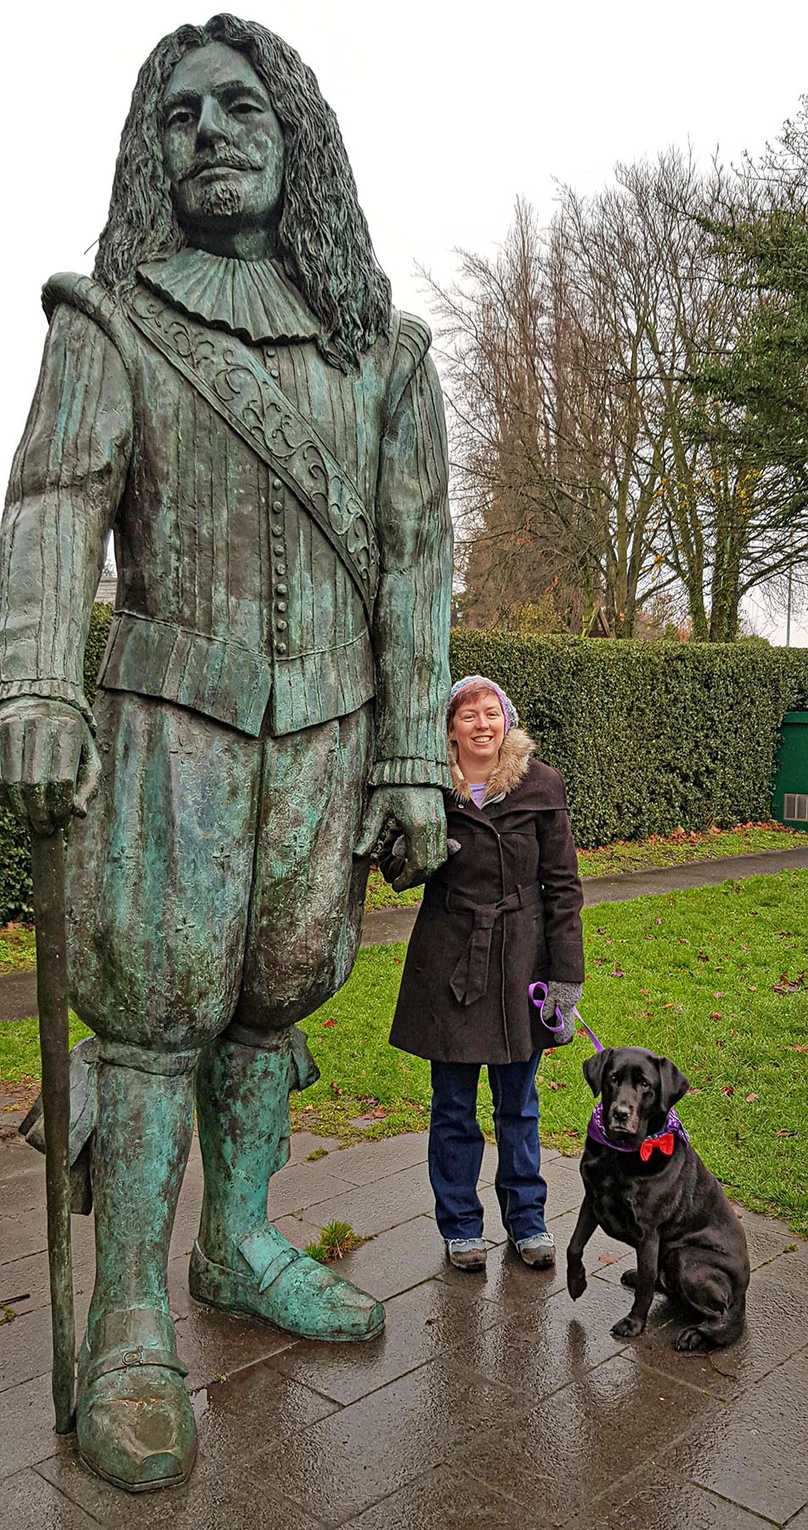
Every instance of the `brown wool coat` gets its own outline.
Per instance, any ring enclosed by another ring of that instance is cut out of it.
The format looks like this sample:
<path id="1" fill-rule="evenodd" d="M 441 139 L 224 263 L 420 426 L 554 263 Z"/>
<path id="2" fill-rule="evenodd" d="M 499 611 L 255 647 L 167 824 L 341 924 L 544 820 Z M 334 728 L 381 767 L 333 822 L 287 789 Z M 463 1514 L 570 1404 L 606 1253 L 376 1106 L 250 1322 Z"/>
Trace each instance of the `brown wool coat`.
<path id="1" fill-rule="evenodd" d="M 477 808 L 455 764 L 455 791 L 445 793 L 448 834 L 462 846 L 429 880 L 409 945 L 390 1040 L 400 1049 L 435 1061 L 496 1064 L 526 1060 L 549 1041 L 526 992 L 530 982 L 539 978 L 581 983 L 584 973 L 580 911 L 583 900 L 562 777 L 553 767 L 533 758 L 534 742 L 521 730 L 512 728 L 505 737 L 497 770 L 490 780 L 483 808 Z"/>

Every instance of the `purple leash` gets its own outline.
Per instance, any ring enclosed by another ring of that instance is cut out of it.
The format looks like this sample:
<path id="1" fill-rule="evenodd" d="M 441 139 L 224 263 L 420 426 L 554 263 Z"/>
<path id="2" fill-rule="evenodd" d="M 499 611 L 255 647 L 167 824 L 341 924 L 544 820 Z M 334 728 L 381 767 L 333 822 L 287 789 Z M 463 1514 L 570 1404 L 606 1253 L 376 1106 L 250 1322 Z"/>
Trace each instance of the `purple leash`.
<path id="1" fill-rule="evenodd" d="M 539 980 L 530 984 L 528 988 L 529 999 L 539 1011 L 540 1022 L 550 1033 L 557 1036 L 563 1033 L 565 1025 L 560 1009 L 556 1005 L 555 1016 L 559 1023 L 553 1024 L 544 1019 L 542 1012 L 549 990 L 547 982 Z M 598 1145 L 622 1152 L 637 1152 L 638 1148 L 615 1143 L 605 1135 L 603 1124 L 603 1106 L 599 1101 L 594 1110 L 586 1134 Z M 689 1140 L 688 1134 L 676 1111 L 673 1107 L 669 1112 L 663 1130 L 644 1140 L 653 1143 L 672 1134 L 680 1137 L 686 1144 Z M 576 1007 L 571 1013 L 591 1042 L 596 1052 L 602 1052 L 604 1047 L 592 1029 L 586 1024 Z M 539 992 L 540 998 L 534 997 Z"/>
<path id="2" fill-rule="evenodd" d="M 559 1024 L 555 1025 L 544 1019 L 541 1012 L 547 999 L 549 990 L 547 983 L 540 980 L 530 984 L 528 988 L 529 999 L 540 1012 L 540 1020 L 542 1025 L 555 1036 L 563 1033 L 565 1027 L 563 1017 L 560 1010 L 556 1005 L 555 1016 L 559 1020 Z M 584 1021 L 576 1007 L 572 1012 L 573 1016 L 592 1043 L 596 1052 L 602 1052 L 604 1048 L 596 1035 Z M 536 1000 L 535 993 L 541 990 L 541 998 Z"/>

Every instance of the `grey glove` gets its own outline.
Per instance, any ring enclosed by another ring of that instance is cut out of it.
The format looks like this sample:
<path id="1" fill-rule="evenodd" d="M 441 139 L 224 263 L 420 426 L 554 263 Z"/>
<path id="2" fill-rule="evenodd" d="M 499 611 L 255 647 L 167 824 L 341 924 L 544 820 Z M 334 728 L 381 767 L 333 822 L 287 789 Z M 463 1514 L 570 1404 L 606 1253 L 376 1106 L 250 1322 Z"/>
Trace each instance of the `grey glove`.
<path id="1" fill-rule="evenodd" d="M 401 874 L 406 859 L 406 847 L 404 835 L 399 832 L 395 825 L 389 831 L 384 841 L 374 849 L 374 858 L 378 867 L 388 884 L 393 884 Z M 450 839 L 446 842 L 449 856 L 458 852 L 462 846 L 456 840 Z M 425 881 L 426 877 L 422 875 L 410 885 L 416 886 Z"/>
<path id="2" fill-rule="evenodd" d="M 556 1033 L 551 1031 L 552 1039 L 548 1044 L 552 1046 L 566 1045 L 574 1039 L 576 1029 L 575 1020 L 575 1009 L 581 998 L 583 985 L 550 980 L 548 984 L 548 992 L 541 1011 L 541 1019 L 548 1027 L 563 1024 L 563 1028 Z"/>

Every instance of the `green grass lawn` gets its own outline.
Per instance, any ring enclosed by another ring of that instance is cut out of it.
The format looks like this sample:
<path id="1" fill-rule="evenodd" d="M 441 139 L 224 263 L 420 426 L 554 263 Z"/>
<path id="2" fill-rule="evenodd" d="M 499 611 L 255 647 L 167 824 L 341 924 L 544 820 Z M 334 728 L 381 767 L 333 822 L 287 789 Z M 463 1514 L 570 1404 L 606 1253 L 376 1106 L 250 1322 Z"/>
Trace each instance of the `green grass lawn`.
<path id="1" fill-rule="evenodd" d="M 679 1108 L 694 1144 L 734 1197 L 751 1207 L 784 1216 L 796 1230 L 808 1236 L 808 953 L 808 871 L 797 871 L 590 909 L 584 912 L 588 970 L 583 1013 L 605 1044 L 641 1044 L 675 1059 L 694 1086 Z M 360 952 L 353 975 L 338 995 L 304 1024 L 323 1075 L 317 1085 L 294 1099 L 296 1124 L 349 1141 L 425 1128 L 428 1120 L 429 1064 L 389 1048 L 387 1038 L 404 956 L 403 946 L 369 948 Z M 590 1044 L 583 1038 L 544 1057 L 540 1077 L 543 1140 L 572 1153 L 580 1149 L 593 1102 L 580 1072 Z M 0 1078 L 37 1077 L 39 1062 L 34 1021 L 0 1025 Z M 484 1129 L 491 1130 L 490 1094 L 482 1087 L 480 1114 Z"/>
<path id="2" fill-rule="evenodd" d="M 740 825 L 730 830 L 713 829 L 702 833 L 681 831 L 669 836 L 657 836 L 637 841 L 618 841 L 603 847 L 579 851 L 579 868 L 582 878 L 614 875 L 740 855 L 794 848 L 808 848 L 808 835 L 773 823 Z M 367 907 L 375 909 L 419 904 L 423 895 L 420 887 L 398 895 L 384 881 L 379 872 L 372 872 L 368 884 Z"/>
<path id="3" fill-rule="evenodd" d="M 35 944 L 33 928 L 19 923 L 12 923 L 0 929 L 0 975 L 16 971 L 29 969 L 35 964 Z"/>

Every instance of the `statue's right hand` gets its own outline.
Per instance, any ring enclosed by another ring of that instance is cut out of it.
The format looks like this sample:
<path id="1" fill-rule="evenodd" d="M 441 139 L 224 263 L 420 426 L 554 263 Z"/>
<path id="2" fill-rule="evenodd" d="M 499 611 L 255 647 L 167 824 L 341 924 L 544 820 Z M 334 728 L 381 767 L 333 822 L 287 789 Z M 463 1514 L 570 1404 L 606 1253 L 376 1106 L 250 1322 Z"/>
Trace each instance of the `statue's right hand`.
<path id="1" fill-rule="evenodd" d="M 38 835 L 51 835 L 74 815 L 85 816 L 88 804 L 97 791 L 101 772 L 100 760 L 87 722 L 76 708 L 61 701 L 31 697 L 20 697 L 0 705 L 0 800 Z"/>

